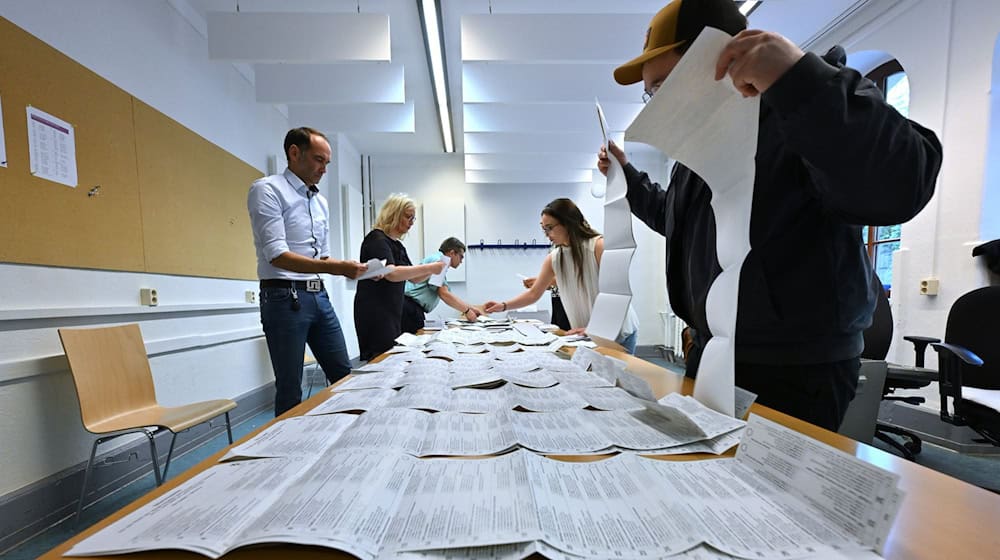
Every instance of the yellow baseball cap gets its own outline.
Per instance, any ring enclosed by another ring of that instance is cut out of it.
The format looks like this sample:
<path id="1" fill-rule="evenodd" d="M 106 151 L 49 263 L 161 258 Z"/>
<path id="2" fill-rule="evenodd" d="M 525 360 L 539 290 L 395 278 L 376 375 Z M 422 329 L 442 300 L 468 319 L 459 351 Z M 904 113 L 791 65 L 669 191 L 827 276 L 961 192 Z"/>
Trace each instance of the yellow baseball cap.
<path id="1" fill-rule="evenodd" d="M 733 0 L 675 0 L 662 9 L 653 17 L 647 30 L 642 54 L 614 70 L 614 78 L 620 85 L 629 85 L 642 81 L 642 68 L 644 63 L 661 54 L 693 41 L 705 26 L 721 29 L 732 36 L 747 28 L 747 20 L 739 11 Z"/>

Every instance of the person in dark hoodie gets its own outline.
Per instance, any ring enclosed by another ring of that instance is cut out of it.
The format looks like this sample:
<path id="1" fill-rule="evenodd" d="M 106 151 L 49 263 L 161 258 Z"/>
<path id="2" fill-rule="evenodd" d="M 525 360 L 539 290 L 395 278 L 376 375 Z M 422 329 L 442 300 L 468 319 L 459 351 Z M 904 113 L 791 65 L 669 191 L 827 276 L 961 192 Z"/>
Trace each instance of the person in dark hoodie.
<path id="1" fill-rule="evenodd" d="M 941 145 L 933 133 L 889 107 L 876 85 L 845 65 L 844 51 L 837 46 L 823 57 L 803 52 L 789 40 L 775 33 L 746 29 L 746 20 L 731 0 L 674 0 L 654 16 L 647 32 L 643 54 L 614 70 L 615 81 L 624 85 L 644 81 L 646 100 L 657 91 L 703 28 L 710 25 L 734 35 L 718 59 L 715 79 L 729 79 L 744 96 L 761 96 L 755 181 L 750 224 L 750 251 L 741 269 L 735 342 L 736 384 L 757 394 L 760 403 L 830 430 L 837 430 L 857 388 L 863 330 L 870 325 L 878 288 L 860 235 L 861 225 L 892 225 L 912 219 L 931 199 L 941 162 Z M 667 289 L 674 312 L 694 328 L 695 342 L 688 366 L 690 376 L 697 373 L 701 350 L 712 336 L 705 317 L 708 288 L 721 271 L 716 252 L 715 219 L 710 205 L 711 191 L 701 178 L 678 162 L 665 189 L 628 163 L 621 148 L 612 143 L 598 152 L 598 168 L 607 174 L 609 151 L 624 167 L 632 213 L 666 238 Z"/>

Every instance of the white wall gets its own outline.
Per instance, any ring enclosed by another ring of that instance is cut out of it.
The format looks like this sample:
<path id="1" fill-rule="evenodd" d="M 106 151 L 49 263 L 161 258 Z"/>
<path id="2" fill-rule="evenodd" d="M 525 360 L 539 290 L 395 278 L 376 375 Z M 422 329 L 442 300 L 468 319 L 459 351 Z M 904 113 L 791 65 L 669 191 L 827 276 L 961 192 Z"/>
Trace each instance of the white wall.
<path id="1" fill-rule="evenodd" d="M 166 405 L 201 399 L 237 396 L 274 381 L 255 308 L 244 303 L 244 291 L 257 289 L 253 282 L 0 264 L 0 450 L 0 496 L 86 460 L 92 438 L 82 429 L 75 395 L 55 329 L 62 326 L 91 326 L 106 323 L 140 322 L 149 351 L 159 400 Z M 1 15 L 157 109 L 259 169 L 266 169 L 266 155 L 279 153 L 288 122 L 275 108 L 256 104 L 252 85 L 231 64 L 207 61 L 207 41 L 168 1 L 93 0 L 86 2 L 49 0 L 0 0 Z M 185 313 L 154 313 L 139 307 L 138 294 L 140 287 L 156 287 L 160 297 L 159 311 L 181 305 Z"/>
<path id="2" fill-rule="evenodd" d="M 1000 238 L 1000 37 L 994 45 L 991 76 L 989 126 L 986 170 L 983 191 L 983 201 L 981 214 L 980 237 L 984 240 L 991 240 Z"/>
<path id="3" fill-rule="evenodd" d="M 345 209 L 345 188 L 353 192 L 351 199 L 360 201 L 361 175 L 361 156 L 356 149 L 343 134 L 330 135 L 330 141 L 332 145 L 333 159 L 323 182 L 320 186 L 329 203 L 331 218 L 329 242 L 333 259 L 358 260 L 361 240 L 345 229 L 343 218 L 349 212 L 353 225 L 361 220 L 362 209 L 358 206 Z M 353 306 L 356 282 L 348 280 L 341 276 L 333 276 L 327 275 L 325 281 L 334 308 L 342 327 L 349 355 L 355 357 L 359 355 L 359 350 L 353 316 Z M 359 226 L 354 233 L 361 231 Z"/>
<path id="4" fill-rule="evenodd" d="M 469 247 L 466 258 L 467 277 L 465 283 L 451 283 L 451 289 L 462 298 L 473 303 L 507 299 L 523 291 L 518 274 L 536 276 L 547 250 L 480 250 L 473 247 L 480 243 L 548 242 L 539 225 L 541 209 L 555 198 L 566 197 L 575 201 L 592 226 L 600 232 L 603 228 L 603 199 L 593 198 L 588 184 L 466 184 L 461 154 L 432 156 L 373 156 L 374 199 L 383 199 L 390 192 L 405 192 L 419 203 L 436 197 L 464 199 L 466 208 L 465 242 Z M 662 237 L 649 231 L 644 224 L 635 220 L 633 225 L 639 247 L 632 263 L 630 278 L 635 296 L 634 305 L 640 316 L 639 344 L 659 344 L 663 342 L 663 331 L 658 312 L 666 309 Z M 646 167 L 654 177 L 662 176 L 663 162 L 661 158 L 648 156 L 635 162 Z M 457 312 L 441 304 L 434 312 L 446 317 L 457 316 Z M 548 295 L 538 301 L 539 309 L 551 310 Z M 434 219 L 425 215 L 423 220 Z"/>
<path id="5" fill-rule="evenodd" d="M 912 345 L 900 339 L 908 334 L 942 337 L 949 307 L 960 295 L 988 283 L 988 276 L 980 261 L 971 257 L 971 248 L 980 242 L 987 139 L 989 131 L 991 70 L 994 64 L 994 48 L 1000 28 L 1000 3 L 975 0 L 902 0 L 874 21 L 859 28 L 848 22 L 825 38 L 814 50 L 821 51 L 833 43 L 841 43 L 851 52 L 880 49 L 897 57 L 909 77 L 911 90 L 910 117 L 935 131 L 943 144 L 944 160 L 935 196 L 921 214 L 903 226 L 901 248 L 894 260 L 893 284 L 894 343 L 888 358 L 898 363 L 913 363 Z M 918 295 L 919 280 L 926 277 L 940 278 L 940 294 L 933 297 Z M 937 394 L 931 389 L 926 406 L 937 408 Z M 936 354 L 929 352 L 927 366 L 936 367 Z"/>

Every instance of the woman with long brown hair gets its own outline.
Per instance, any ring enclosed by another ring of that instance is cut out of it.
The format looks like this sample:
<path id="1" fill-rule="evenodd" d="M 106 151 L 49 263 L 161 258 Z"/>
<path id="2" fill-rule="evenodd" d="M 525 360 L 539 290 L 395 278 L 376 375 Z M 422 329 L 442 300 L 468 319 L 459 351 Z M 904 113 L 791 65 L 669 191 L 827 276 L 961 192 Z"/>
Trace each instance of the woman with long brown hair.
<path id="1" fill-rule="evenodd" d="M 516 309 L 536 302 L 555 278 L 560 291 L 560 296 L 572 329 L 568 332 L 572 334 L 583 333 L 589 321 L 592 308 L 598 293 L 598 272 L 604 249 L 603 236 L 592 228 L 574 202 L 566 197 L 551 201 L 542 211 L 540 224 L 546 236 L 556 247 L 547 256 L 532 287 L 513 298 L 502 302 L 489 301 L 484 306 L 487 313 Z M 620 334 L 616 341 L 633 354 L 637 338 L 637 317 L 630 307 Z"/>

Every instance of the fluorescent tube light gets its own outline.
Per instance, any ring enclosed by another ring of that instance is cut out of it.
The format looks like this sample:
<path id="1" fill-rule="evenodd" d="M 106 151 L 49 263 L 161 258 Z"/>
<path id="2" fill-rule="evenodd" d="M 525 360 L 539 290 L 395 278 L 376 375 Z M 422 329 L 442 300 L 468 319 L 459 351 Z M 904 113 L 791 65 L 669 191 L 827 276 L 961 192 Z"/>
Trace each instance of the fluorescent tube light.
<path id="1" fill-rule="evenodd" d="M 450 153 L 454 151 L 454 140 L 452 131 L 450 107 L 448 101 L 448 94 L 444 56 L 443 39 L 440 29 L 438 4 L 437 0 L 417 0 L 423 25 L 424 39 L 431 75 L 432 85 L 436 101 L 445 153 Z"/>
<path id="2" fill-rule="evenodd" d="M 748 16 L 758 4 L 760 0 L 745 0 L 742 5 L 738 9 L 743 15 Z"/>

